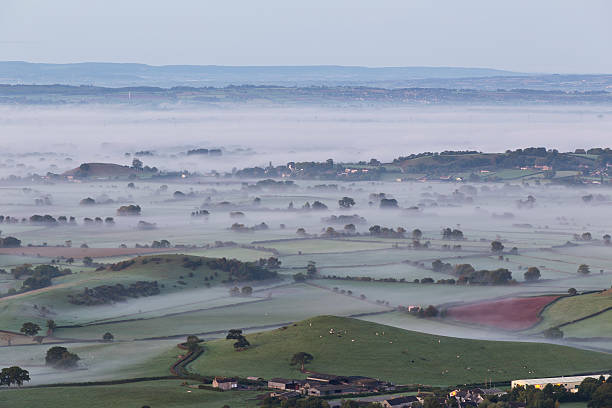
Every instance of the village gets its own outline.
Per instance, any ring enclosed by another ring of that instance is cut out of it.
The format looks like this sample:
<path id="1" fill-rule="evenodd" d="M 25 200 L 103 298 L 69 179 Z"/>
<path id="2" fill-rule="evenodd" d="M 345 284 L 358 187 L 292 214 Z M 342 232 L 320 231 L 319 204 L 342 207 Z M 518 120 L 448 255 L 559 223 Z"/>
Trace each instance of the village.
<path id="1" fill-rule="evenodd" d="M 398 385 L 365 376 L 340 376 L 318 373 L 309 373 L 307 379 L 272 378 L 266 381 L 257 377 L 248 377 L 249 386 L 236 378 L 214 377 L 211 387 L 222 391 L 238 391 L 242 389 L 255 389 L 260 390 L 267 388 L 267 392 L 259 396 L 259 405 L 265 405 L 265 401 L 284 401 L 290 407 L 295 400 L 313 397 L 325 399 L 331 408 L 344 407 L 345 401 L 351 401 L 351 407 L 370 407 L 374 404 L 386 408 L 415 408 L 428 407 L 473 408 L 485 406 L 489 402 L 495 402 L 520 390 L 534 390 L 538 391 L 551 390 L 576 396 L 581 390 L 581 385 L 591 382 L 606 382 L 611 374 L 595 374 L 575 376 L 528 379 L 519 379 L 511 381 L 510 386 L 495 387 L 488 383 L 483 386 L 452 388 L 445 391 L 422 385 L 412 392 L 406 390 L 416 386 Z M 527 408 L 527 402 L 509 400 L 506 405 L 511 408 Z M 199 385 L 198 388 L 208 388 L 208 385 Z"/>

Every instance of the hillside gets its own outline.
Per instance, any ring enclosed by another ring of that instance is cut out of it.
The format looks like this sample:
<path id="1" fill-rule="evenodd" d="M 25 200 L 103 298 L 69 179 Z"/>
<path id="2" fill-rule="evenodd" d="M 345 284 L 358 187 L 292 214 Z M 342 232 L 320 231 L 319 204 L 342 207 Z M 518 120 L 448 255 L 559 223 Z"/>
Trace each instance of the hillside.
<path id="1" fill-rule="evenodd" d="M 541 377 L 605 370 L 612 367 L 612 355 L 547 344 L 469 340 L 418 333 L 355 319 L 329 316 L 322 316 L 299 322 L 289 327 L 247 335 L 252 348 L 239 352 L 233 351 L 233 340 L 217 340 L 206 343 L 206 351 L 191 367 L 192 371 L 207 375 L 222 375 L 301 378 L 306 376 L 297 368 L 289 365 L 291 357 L 296 352 L 304 351 L 313 355 L 315 360 L 305 368 L 313 371 L 339 375 L 361 375 L 374 377 L 399 383 L 416 383 L 436 385 L 450 385 L 480 382 L 485 380 L 506 381 L 516 378 Z"/>

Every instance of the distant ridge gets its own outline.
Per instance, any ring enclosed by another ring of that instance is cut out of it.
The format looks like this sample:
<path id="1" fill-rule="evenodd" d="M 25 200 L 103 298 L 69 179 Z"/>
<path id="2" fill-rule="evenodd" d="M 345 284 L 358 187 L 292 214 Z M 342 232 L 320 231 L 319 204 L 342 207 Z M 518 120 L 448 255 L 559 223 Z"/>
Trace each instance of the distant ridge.
<path id="1" fill-rule="evenodd" d="M 176 65 L 156 66 L 134 63 L 114 63 L 92 62 L 61 64 L 33 63 L 19 61 L 0 61 L 0 84 L 51 84 L 90 85 L 114 87 L 125 86 L 156 86 L 163 87 L 186 86 L 219 86 L 251 84 L 256 85 L 281 85 L 298 86 L 321 85 L 349 85 L 353 86 L 410 81 L 437 78 L 442 79 L 528 76 L 529 74 L 486 68 L 450 67 L 373 67 L 324 65 L 318 66 L 228 66 L 206 65 Z"/>

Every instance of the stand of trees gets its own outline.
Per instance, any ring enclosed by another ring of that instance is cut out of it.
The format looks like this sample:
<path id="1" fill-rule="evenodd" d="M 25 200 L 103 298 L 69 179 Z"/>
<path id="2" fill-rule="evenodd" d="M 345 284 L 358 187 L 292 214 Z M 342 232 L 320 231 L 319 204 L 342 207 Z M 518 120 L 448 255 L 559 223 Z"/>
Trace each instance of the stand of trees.
<path id="1" fill-rule="evenodd" d="M 12 385 L 22 386 L 24 382 L 30 381 L 29 372 L 17 366 L 10 367 L 4 368 L 0 371 L 0 386 L 5 385 L 9 387 Z"/>
<path id="2" fill-rule="evenodd" d="M 59 369 L 68 369 L 76 367 L 80 359 L 77 354 L 69 352 L 65 347 L 56 346 L 51 348 L 47 351 L 45 359 L 46 365 Z"/>
<path id="3" fill-rule="evenodd" d="M 69 302 L 76 305 L 92 306 L 124 301 L 128 298 L 134 298 L 158 295 L 160 291 L 157 281 L 138 281 L 126 287 L 122 284 L 108 285 L 103 285 L 92 288 L 84 288 L 83 292 L 75 295 L 68 295 Z"/>

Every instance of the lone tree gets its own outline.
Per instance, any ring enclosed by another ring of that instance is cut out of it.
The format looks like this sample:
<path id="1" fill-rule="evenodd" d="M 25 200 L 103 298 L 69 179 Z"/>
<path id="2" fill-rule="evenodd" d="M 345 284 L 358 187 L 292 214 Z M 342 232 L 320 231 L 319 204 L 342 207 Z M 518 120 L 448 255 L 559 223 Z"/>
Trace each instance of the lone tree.
<path id="1" fill-rule="evenodd" d="M 5 385 L 9 387 L 12 385 L 16 385 L 21 386 L 25 381 L 30 381 L 29 372 L 17 366 L 11 366 L 13 367 L 3 368 L 0 372 L 0 386 Z"/>
<path id="2" fill-rule="evenodd" d="M 412 238 L 415 240 L 419 240 L 421 239 L 423 234 L 421 230 L 419 229 L 414 229 L 412 232 Z"/>
<path id="3" fill-rule="evenodd" d="M 585 264 L 581 264 L 578 268 L 577 271 L 579 274 L 586 275 L 590 273 L 590 268 L 589 266 Z"/>
<path id="4" fill-rule="evenodd" d="M 298 352 L 293 355 L 290 364 L 292 366 L 298 365 L 298 363 L 301 367 L 301 371 L 304 371 L 304 365 L 310 363 L 314 358 L 311 354 L 304 352 Z"/>
<path id="5" fill-rule="evenodd" d="M 504 246 L 501 242 L 496 240 L 491 242 L 491 251 L 497 253 L 503 252 Z"/>
<path id="6" fill-rule="evenodd" d="M 34 323 L 31 322 L 27 322 L 22 325 L 20 332 L 24 333 L 26 335 L 31 336 L 35 336 L 40 330 L 40 326 Z"/>
<path id="7" fill-rule="evenodd" d="M 51 319 L 49 320 L 47 320 L 46 325 L 50 334 L 52 334 L 57 326 L 53 319 L 52 321 Z"/>
<path id="8" fill-rule="evenodd" d="M 199 344 L 201 341 L 197 336 L 193 335 L 189 335 L 187 338 L 186 345 L 188 349 L 192 352 L 197 350 L 200 347 Z"/>
<path id="9" fill-rule="evenodd" d="M 342 208 L 351 208 L 355 203 L 354 199 L 350 197 L 344 197 L 338 201 L 339 206 Z"/>
<path id="10" fill-rule="evenodd" d="M 47 351 L 45 359 L 46 365 L 51 366 L 58 369 L 69 369 L 75 367 L 80 359 L 75 353 L 71 353 L 64 347 L 56 346 L 51 348 Z"/>
<path id="11" fill-rule="evenodd" d="M 549 339 L 559 339 L 563 338 L 564 334 L 558 327 L 551 327 L 551 328 L 544 330 L 543 333 L 544 337 L 548 338 Z"/>
<path id="12" fill-rule="evenodd" d="M 524 274 L 524 279 L 527 281 L 535 281 L 540 279 L 541 275 L 540 270 L 536 267 L 529 267 L 527 271 Z"/>

